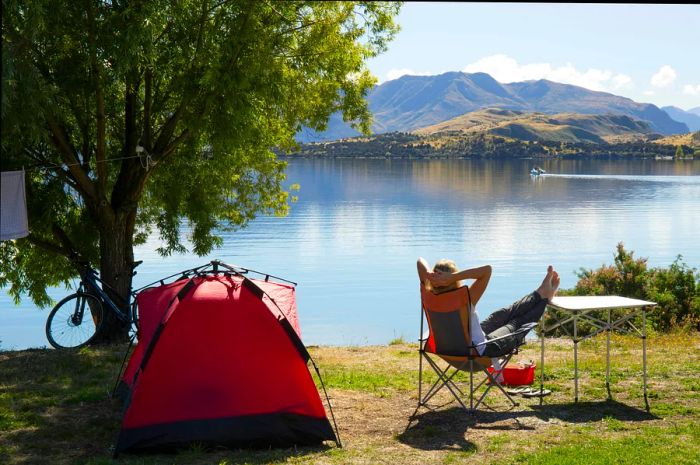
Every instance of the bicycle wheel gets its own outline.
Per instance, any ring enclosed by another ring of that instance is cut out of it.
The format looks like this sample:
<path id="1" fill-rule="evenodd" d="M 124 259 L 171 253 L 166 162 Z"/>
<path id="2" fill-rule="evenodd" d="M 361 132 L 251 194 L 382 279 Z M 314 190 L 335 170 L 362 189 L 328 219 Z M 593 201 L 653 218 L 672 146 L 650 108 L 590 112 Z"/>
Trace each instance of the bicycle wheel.
<path id="1" fill-rule="evenodd" d="M 132 328 L 135 332 L 138 331 L 139 324 L 138 313 L 138 307 L 136 299 L 135 298 L 130 307 L 131 319 Z"/>
<path id="2" fill-rule="evenodd" d="M 46 322 L 46 335 L 49 342 L 54 348 L 59 349 L 79 348 L 87 344 L 93 339 L 103 323 L 103 308 L 99 300 L 94 295 L 83 293 L 77 293 L 69 296 L 60 301 L 51 311 Z"/>

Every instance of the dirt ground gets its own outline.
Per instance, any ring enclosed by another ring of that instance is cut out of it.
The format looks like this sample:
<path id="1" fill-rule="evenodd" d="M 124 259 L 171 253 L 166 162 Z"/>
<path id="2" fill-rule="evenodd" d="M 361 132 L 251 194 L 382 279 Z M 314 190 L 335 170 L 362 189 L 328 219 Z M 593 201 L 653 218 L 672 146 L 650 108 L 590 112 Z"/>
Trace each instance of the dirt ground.
<path id="1" fill-rule="evenodd" d="M 552 394 L 541 399 L 513 396 L 518 405 L 513 407 L 496 388 L 489 393 L 486 406 L 474 412 L 465 411 L 446 392 L 431 401 L 432 409 L 422 407 L 416 412 L 418 389 L 368 392 L 335 388 L 330 390 L 332 403 L 348 463 L 436 463 L 451 462 L 450 458 L 477 454 L 480 463 L 496 462 L 515 454 L 539 449 L 545 444 L 555 444 L 564 437 L 575 433 L 576 426 L 599 428 L 606 435 L 606 422 L 623 422 L 627 430 L 656 425 L 662 427 L 672 421 L 699 420 L 700 400 L 698 394 L 677 395 L 684 391 L 677 377 L 690 376 L 698 366 L 700 347 L 696 346 L 687 355 L 693 357 L 693 362 L 669 377 L 667 371 L 659 372 L 654 365 L 664 356 L 658 352 L 649 353 L 649 396 L 652 410 L 646 412 L 641 381 L 641 343 L 628 348 L 629 342 L 613 344 L 611 398 L 607 398 L 604 375 L 605 357 L 600 340 L 581 347 L 579 363 L 579 402 L 574 402 L 572 342 L 566 339 L 546 341 L 546 387 L 551 388 Z M 391 374 L 416 369 L 418 362 L 417 350 L 409 344 L 379 348 L 318 348 L 315 355 L 324 364 L 339 364 L 350 370 L 380 364 Z M 527 359 L 539 362 L 539 344 L 530 344 L 515 360 Z M 661 409 L 666 412 L 669 404 L 686 405 L 686 414 L 676 412 L 662 414 L 655 412 L 654 401 L 662 399 Z M 540 385 L 537 377 L 534 386 Z"/>
<path id="2" fill-rule="evenodd" d="M 638 339 L 613 338 L 610 400 L 605 389 L 605 340 L 597 339 L 580 345 L 579 403 L 574 401 L 572 342 L 565 339 L 546 340 L 545 387 L 553 392 L 543 399 L 514 396 L 519 405 L 511 406 L 502 393 L 492 388 L 485 405 L 474 412 L 464 411 L 444 389 L 427 407 L 417 409 L 418 353 L 416 344 L 363 347 L 311 347 L 311 353 L 324 378 L 343 447 L 330 443 L 318 448 L 257 451 L 205 450 L 195 447 L 170 456 L 124 456 L 113 462 L 110 451 L 120 427 L 120 403 L 108 397 L 124 348 L 69 355 L 51 351 L 0 352 L 0 462 L 16 465 L 36 464 L 267 464 L 285 463 L 344 464 L 388 464 L 517 463 L 519 456 L 594 438 L 647 438 L 650 428 L 659 433 L 653 440 L 671 446 L 677 439 L 687 445 L 700 441 L 700 437 L 676 437 L 676 426 L 686 429 L 700 424 L 700 336 L 658 336 L 648 341 L 648 396 L 651 410 L 646 411 L 641 380 L 641 345 Z M 539 361 L 539 343 L 530 343 L 513 359 Z"/>

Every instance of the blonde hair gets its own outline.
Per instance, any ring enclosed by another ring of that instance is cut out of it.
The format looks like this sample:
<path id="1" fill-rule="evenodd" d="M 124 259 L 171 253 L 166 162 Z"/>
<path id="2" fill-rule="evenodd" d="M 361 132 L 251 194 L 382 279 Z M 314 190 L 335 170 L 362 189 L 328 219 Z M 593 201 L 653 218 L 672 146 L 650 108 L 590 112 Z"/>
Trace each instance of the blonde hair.
<path id="1" fill-rule="evenodd" d="M 458 271 L 458 267 L 454 261 L 450 259 L 441 259 L 433 266 L 433 272 L 438 271 L 450 273 L 454 273 Z M 450 291 L 456 289 L 462 285 L 461 280 L 454 283 L 446 286 L 434 286 L 430 282 L 430 290 L 437 294 Z"/>

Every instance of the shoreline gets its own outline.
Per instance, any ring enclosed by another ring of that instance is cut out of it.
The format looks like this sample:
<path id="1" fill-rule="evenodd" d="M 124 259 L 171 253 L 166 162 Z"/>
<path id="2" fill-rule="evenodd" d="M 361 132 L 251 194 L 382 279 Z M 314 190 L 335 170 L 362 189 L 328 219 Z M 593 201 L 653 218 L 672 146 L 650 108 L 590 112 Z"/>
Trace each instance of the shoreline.
<path id="1" fill-rule="evenodd" d="M 321 142 L 301 143 L 295 152 L 284 153 L 275 151 L 279 158 L 344 158 L 367 159 L 457 159 L 492 158 L 521 159 L 525 158 L 548 159 L 646 159 L 669 160 L 693 160 L 700 157 L 700 146 L 694 145 L 657 143 L 651 140 L 617 141 L 601 143 L 559 140 L 526 140 L 486 134 L 471 135 L 457 134 L 440 134 L 425 136 L 409 133 L 394 132 L 372 136 Z"/>
<path id="2" fill-rule="evenodd" d="M 388 348 L 401 345 L 408 346 L 417 345 L 418 341 L 401 339 L 400 341 L 393 340 L 383 344 L 313 344 L 305 345 L 306 349 L 313 350 L 333 349 L 342 350 L 367 350 Z M 58 350 L 49 346 L 47 341 L 47 346 L 43 347 L 29 347 L 17 349 L 0 347 L 0 357 L 7 354 L 34 353 L 47 351 L 52 352 Z M 89 346 L 90 349 L 98 350 L 103 349 L 109 349 L 121 346 L 128 347 L 128 342 L 116 343 L 105 345 Z M 554 343 L 566 344 L 566 341 L 572 342 L 565 337 L 553 336 L 546 336 L 544 340 Z M 538 335 L 526 337 L 526 341 L 533 343 L 540 340 Z M 67 353 L 70 349 L 65 351 Z"/>
<path id="3" fill-rule="evenodd" d="M 369 160 L 460 160 L 478 159 L 503 158 L 505 157 L 470 154 L 458 155 L 447 155 L 441 154 L 414 156 L 413 155 L 405 156 L 377 155 L 373 156 L 361 155 L 306 154 L 292 154 L 288 155 L 277 155 L 281 159 L 346 159 Z M 631 159 L 665 161 L 694 161 L 696 157 L 688 157 L 678 158 L 654 155 L 639 155 L 637 156 L 609 154 L 573 154 L 569 155 L 549 156 L 538 156 L 534 155 L 519 157 L 507 157 L 513 160 L 529 160 L 533 159 L 540 160 L 568 160 L 585 159 L 608 160 L 627 160 Z"/>

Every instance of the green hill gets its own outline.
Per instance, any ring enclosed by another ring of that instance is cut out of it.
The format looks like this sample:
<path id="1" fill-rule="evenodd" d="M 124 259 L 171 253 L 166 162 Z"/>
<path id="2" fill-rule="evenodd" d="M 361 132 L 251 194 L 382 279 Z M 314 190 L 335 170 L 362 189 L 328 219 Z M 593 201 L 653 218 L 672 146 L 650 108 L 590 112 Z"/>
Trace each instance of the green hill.
<path id="1" fill-rule="evenodd" d="M 692 147 L 695 149 L 700 149 L 700 131 L 684 134 L 665 137 L 654 141 L 654 142 L 659 144 L 678 145 L 684 145 Z"/>
<path id="2" fill-rule="evenodd" d="M 390 158 L 462 157 L 504 157 L 511 158 L 534 157 L 606 156 L 647 158 L 662 157 L 674 157 L 679 145 L 686 156 L 695 152 L 693 134 L 664 137 L 655 131 L 649 123 L 626 115 L 616 114 L 599 115 L 571 113 L 547 114 L 500 108 L 489 108 L 462 114 L 454 118 L 407 132 L 390 132 L 367 137 L 357 137 L 325 142 L 302 144 L 298 151 L 288 155 L 295 156 L 312 156 Z"/>
<path id="3" fill-rule="evenodd" d="M 551 115 L 540 113 L 528 113 L 515 110 L 495 109 L 491 108 L 465 114 L 444 122 L 418 129 L 413 132 L 423 136 L 434 135 L 454 136 L 460 134 L 491 134 L 524 141 L 584 142 L 597 144 L 635 140 L 652 140 L 660 136 L 656 134 L 648 123 L 623 115 L 588 115 L 572 113 L 564 113 Z"/>

